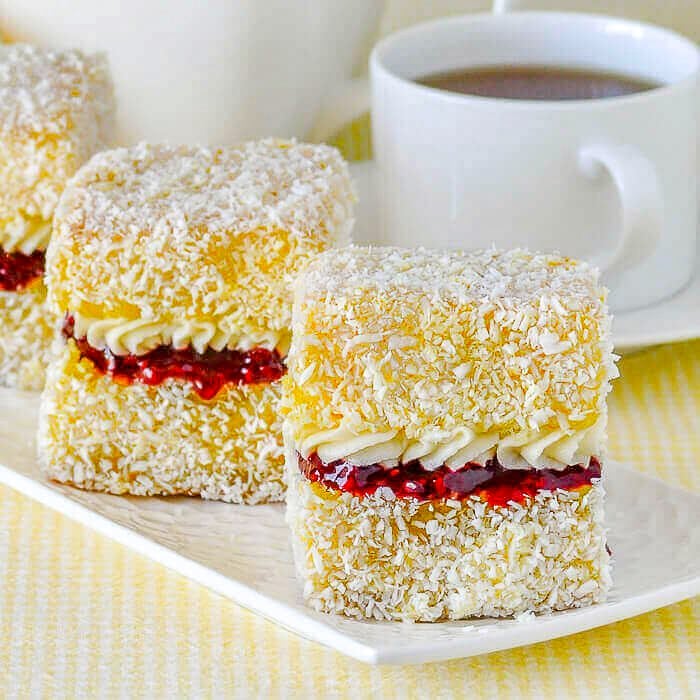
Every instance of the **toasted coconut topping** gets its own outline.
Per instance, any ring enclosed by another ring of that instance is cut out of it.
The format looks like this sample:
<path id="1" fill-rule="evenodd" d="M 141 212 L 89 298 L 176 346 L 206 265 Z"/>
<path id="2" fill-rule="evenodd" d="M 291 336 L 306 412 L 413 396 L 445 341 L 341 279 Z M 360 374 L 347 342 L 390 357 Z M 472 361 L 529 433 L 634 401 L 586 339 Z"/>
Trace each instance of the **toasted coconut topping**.
<path id="1" fill-rule="evenodd" d="M 483 449 L 527 446 L 526 463 L 536 463 L 557 442 L 555 459 L 575 457 L 577 435 L 587 434 L 586 453 L 602 455 L 605 441 L 605 400 L 616 373 L 604 289 L 599 286 L 597 272 L 583 263 L 553 255 L 539 255 L 520 250 L 505 252 L 490 249 L 470 253 L 353 246 L 319 255 L 297 282 L 284 406 L 293 439 L 300 445 L 312 435 L 340 436 L 350 455 L 371 443 L 386 443 L 388 458 L 400 456 L 405 445 L 453 444 L 453 436 L 487 436 L 496 438 Z"/>
<path id="2" fill-rule="evenodd" d="M 104 54 L 89 55 L 77 50 L 58 51 L 42 49 L 28 45 L 14 44 L 0 48 L 0 132 L 6 134 L 21 131 L 61 136 L 76 127 L 74 120 L 81 117 L 99 120 L 105 118 L 111 120 L 114 104 L 110 79 Z"/>
<path id="3" fill-rule="evenodd" d="M 522 504 L 491 506 L 475 497 L 462 501 L 445 500 L 423 503 L 411 498 L 395 498 L 390 490 L 363 498 L 329 490 L 300 476 L 294 455 L 287 455 L 288 499 L 287 520 L 291 528 L 296 568 L 303 585 L 304 598 L 317 610 L 362 619 L 417 621 L 455 620 L 481 616 L 503 617 L 580 607 L 604 600 L 611 585 L 610 564 L 603 521 L 603 489 L 601 483 L 575 491 L 543 491 Z"/>
<path id="4" fill-rule="evenodd" d="M 217 337 L 253 336 L 288 330 L 291 314 L 291 288 L 296 274 L 317 253 L 348 238 L 352 222 L 353 193 L 346 163 L 332 147 L 268 139 L 226 148 L 214 149 L 141 144 L 98 154 L 81 170 L 64 194 L 55 219 L 54 236 L 47 258 L 47 275 L 51 302 L 62 312 L 70 311 L 86 318 L 118 319 L 120 323 L 140 319 L 170 327 L 206 322 L 215 326 Z"/>
<path id="5" fill-rule="evenodd" d="M 47 374 L 46 388 L 42 396 L 38 442 L 40 463 L 44 472 L 51 478 L 83 488 L 120 494 L 147 495 L 185 494 L 237 503 L 257 503 L 282 500 L 284 493 L 282 438 L 278 406 L 281 389 L 278 382 L 253 385 L 228 385 L 211 401 L 200 399 L 191 384 L 170 379 L 155 387 L 137 383 L 124 386 L 97 372 L 90 362 L 82 361 L 74 341 L 59 344 Z"/>
<path id="6" fill-rule="evenodd" d="M 36 280 L 29 286 L 18 291 L 0 291 L 0 385 L 26 390 L 40 390 L 44 383 L 45 367 L 49 358 L 51 344 L 56 332 L 55 319 L 47 312 L 46 301 L 46 288 L 41 280 Z"/>
<path id="7" fill-rule="evenodd" d="M 8 252 L 19 250 L 27 254 L 47 246 L 52 215 L 67 181 L 90 156 L 110 143 L 113 128 L 114 98 L 106 61 L 103 55 L 88 55 L 78 51 L 50 51 L 24 45 L 0 46 L 0 245 Z"/>

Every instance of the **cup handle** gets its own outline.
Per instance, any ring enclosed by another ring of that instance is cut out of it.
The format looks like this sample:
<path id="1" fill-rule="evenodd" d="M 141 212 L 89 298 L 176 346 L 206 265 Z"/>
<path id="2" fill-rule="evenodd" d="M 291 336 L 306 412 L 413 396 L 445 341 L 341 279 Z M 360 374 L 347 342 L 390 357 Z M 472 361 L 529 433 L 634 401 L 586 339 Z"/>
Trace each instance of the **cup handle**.
<path id="1" fill-rule="evenodd" d="M 330 140 L 341 128 L 369 111 L 370 105 L 370 95 L 369 80 L 366 76 L 349 80 L 332 93 L 320 110 L 313 127 L 308 136 L 312 141 L 321 142 Z"/>
<path id="2" fill-rule="evenodd" d="M 637 150 L 629 146 L 601 144 L 586 146 L 579 151 L 578 162 L 580 170 L 589 178 L 596 179 L 607 173 L 612 179 L 617 189 L 621 206 L 622 222 L 621 230 L 611 249 L 590 258 L 589 262 L 609 276 L 637 266 L 652 254 L 660 240 L 663 218 L 663 200 L 657 174 L 651 162 Z"/>

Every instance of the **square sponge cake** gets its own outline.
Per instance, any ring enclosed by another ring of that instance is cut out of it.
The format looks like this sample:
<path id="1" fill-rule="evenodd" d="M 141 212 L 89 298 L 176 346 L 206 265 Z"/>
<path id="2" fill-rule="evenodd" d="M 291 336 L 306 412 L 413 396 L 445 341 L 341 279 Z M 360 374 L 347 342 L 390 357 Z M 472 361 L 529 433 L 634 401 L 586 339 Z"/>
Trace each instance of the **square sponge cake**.
<path id="1" fill-rule="evenodd" d="M 292 284 L 296 276 L 314 255 L 349 238 L 354 198 L 346 164 L 333 147 L 275 140 L 265 140 L 219 149 L 142 145 L 100 153 L 81 169 L 62 196 L 47 257 L 48 298 L 55 311 L 65 317 L 63 336 L 50 365 L 41 410 L 39 444 L 41 465 L 49 477 L 85 488 L 140 495 L 194 494 L 241 504 L 280 500 L 284 495 L 282 439 L 278 405 L 291 331 Z"/>
<path id="2" fill-rule="evenodd" d="M 353 247 L 321 254 L 298 279 L 293 316 L 293 334 L 283 399 L 288 486 L 288 510 L 296 565 L 308 601 L 318 610 L 363 618 L 430 621 L 478 616 L 505 616 L 583 606 L 604 599 L 611 581 L 603 518 L 601 462 L 604 458 L 607 395 L 616 372 L 604 291 L 598 284 L 597 273 L 585 264 L 557 256 L 490 250 L 471 253 Z"/>
<path id="3" fill-rule="evenodd" d="M 114 103 L 111 80 L 104 55 L 87 55 L 77 50 L 52 51 L 19 44 L 0 47 L 0 385 L 32 390 L 41 389 L 55 324 L 46 304 L 46 290 L 42 280 L 45 252 L 50 236 L 53 213 L 67 181 L 93 154 L 110 144 L 113 130 Z"/>

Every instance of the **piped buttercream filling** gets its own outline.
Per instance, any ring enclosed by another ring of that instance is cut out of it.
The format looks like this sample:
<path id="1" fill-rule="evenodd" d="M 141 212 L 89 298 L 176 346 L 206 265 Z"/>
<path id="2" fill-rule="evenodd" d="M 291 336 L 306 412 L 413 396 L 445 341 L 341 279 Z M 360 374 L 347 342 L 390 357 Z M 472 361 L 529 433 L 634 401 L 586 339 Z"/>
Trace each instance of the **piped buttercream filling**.
<path id="1" fill-rule="evenodd" d="M 190 383 L 202 399 L 213 399 L 227 384 L 257 384 L 275 382 L 282 377 L 286 370 L 283 360 L 277 351 L 263 348 L 254 348 L 250 350 L 226 349 L 218 351 L 208 348 L 201 354 L 191 347 L 177 349 L 170 346 L 160 346 L 141 355 L 116 355 L 107 348 L 99 349 L 92 347 L 85 337 L 76 336 L 73 319 L 69 314 L 64 322 L 62 331 L 65 338 L 74 343 L 81 357 L 89 361 L 98 373 L 105 374 L 118 383 L 127 385 L 137 382 L 155 387 L 169 379 L 173 379 Z"/>
<path id="2" fill-rule="evenodd" d="M 0 244 L 7 253 L 18 252 L 28 255 L 37 250 L 45 250 L 50 240 L 52 226 L 51 221 L 40 219 L 27 219 L 19 215 L 15 219 L 4 222 L 0 235 Z"/>
<path id="3" fill-rule="evenodd" d="M 466 425 L 450 431 L 435 429 L 426 431 L 417 439 L 409 439 L 399 429 L 380 432 L 355 432 L 344 426 L 329 430 L 312 432 L 297 440 L 297 449 L 304 459 L 315 452 L 324 463 L 341 460 L 354 465 L 384 464 L 389 467 L 418 460 L 425 469 L 436 469 L 443 465 L 455 470 L 470 462 L 485 463 L 494 457 L 505 469 L 534 468 L 563 469 L 572 464 L 586 464 L 592 455 L 600 454 L 605 435 L 606 415 L 604 411 L 594 424 L 585 428 L 526 431 L 502 437 L 496 432 L 479 433 Z"/>
<path id="4" fill-rule="evenodd" d="M 77 337 L 84 337 L 91 346 L 99 350 L 109 349 L 114 355 L 141 355 L 161 346 L 171 346 L 177 349 L 192 347 L 201 354 L 208 349 L 219 351 L 226 349 L 246 351 L 256 348 L 275 350 L 283 357 L 287 354 L 289 343 L 288 334 L 272 330 L 262 332 L 256 329 L 224 330 L 212 322 L 196 321 L 186 321 L 171 323 L 151 319 L 93 318 L 76 313 L 71 313 L 74 323 L 74 331 Z"/>

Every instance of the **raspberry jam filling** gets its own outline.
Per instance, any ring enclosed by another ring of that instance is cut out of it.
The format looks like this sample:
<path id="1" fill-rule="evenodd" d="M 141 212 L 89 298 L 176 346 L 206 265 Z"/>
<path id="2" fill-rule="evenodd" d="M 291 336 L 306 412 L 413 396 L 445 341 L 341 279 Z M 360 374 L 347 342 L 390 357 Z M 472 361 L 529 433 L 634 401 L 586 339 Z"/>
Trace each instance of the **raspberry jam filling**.
<path id="1" fill-rule="evenodd" d="M 591 458 L 589 465 L 571 465 L 561 470 L 547 469 L 504 469 L 496 458 L 488 460 L 485 465 L 470 463 L 459 469 L 453 470 L 443 465 L 434 470 L 426 470 L 418 460 L 392 468 L 386 468 L 380 464 L 358 466 L 339 460 L 326 464 L 314 453 L 305 459 L 298 454 L 299 468 L 306 478 L 332 489 L 347 492 L 359 497 L 373 494 L 378 488 L 389 487 L 400 498 L 414 498 L 421 501 L 444 499 L 463 500 L 475 495 L 493 506 L 504 506 L 513 501 L 519 503 L 543 490 L 571 490 L 590 485 L 592 480 L 601 477 L 601 465 L 595 457 Z"/>
<path id="2" fill-rule="evenodd" d="M 74 334 L 74 318 L 68 314 L 63 324 L 63 336 L 74 339 L 81 356 L 91 361 L 100 373 L 108 375 L 118 383 L 127 384 L 138 382 L 148 385 L 158 385 L 170 377 L 190 382 L 199 396 L 206 400 L 214 398 L 226 384 L 247 384 L 270 383 L 278 380 L 284 375 L 286 368 L 277 350 L 259 348 L 243 351 L 226 349 L 219 351 L 208 349 L 203 353 L 196 352 L 193 348 L 177 349 L 170 346 L 160 346 L 142 355 L 116 355 L 108 349 L 101 350 L 91 346 L 85 338 L 76 338 Z"/>
<path id="3" fill-rule="evenodd" d="M 38 250 L 28 254 L 17 252 L 7 253 L 0 247 L 0 291 L 18 291 L 24 288 L 36 279 L 41 277 L 44 271 L 45 253 Z"/>

